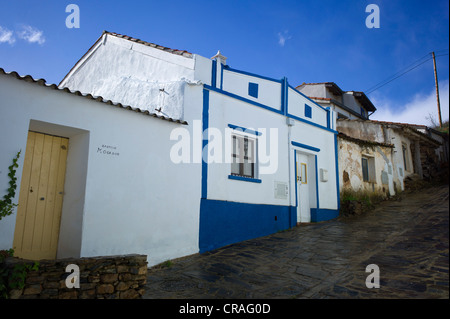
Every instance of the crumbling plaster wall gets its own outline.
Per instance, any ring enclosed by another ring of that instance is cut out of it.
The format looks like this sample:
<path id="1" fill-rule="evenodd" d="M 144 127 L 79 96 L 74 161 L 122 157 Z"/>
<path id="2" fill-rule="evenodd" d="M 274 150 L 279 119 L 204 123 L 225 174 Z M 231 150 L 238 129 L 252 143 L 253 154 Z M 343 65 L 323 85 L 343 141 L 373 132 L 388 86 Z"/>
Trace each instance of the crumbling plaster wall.
<path id="1" fill-rule="evenodd" d="M 393 148 L 375 145 L 364 145 L 342 138 L 338 138 L 339 168 L 339 173 L 340 191 L 348 190 L 374 192 L 385 194 L 386 197 L 395 195 L 394 177 L 394 173 L 392 165 L 392 157 L 391 150 Z M 370 159 L 369 176 L 369 181 L 363 181 L 362 158 L 363 156 Z"/>

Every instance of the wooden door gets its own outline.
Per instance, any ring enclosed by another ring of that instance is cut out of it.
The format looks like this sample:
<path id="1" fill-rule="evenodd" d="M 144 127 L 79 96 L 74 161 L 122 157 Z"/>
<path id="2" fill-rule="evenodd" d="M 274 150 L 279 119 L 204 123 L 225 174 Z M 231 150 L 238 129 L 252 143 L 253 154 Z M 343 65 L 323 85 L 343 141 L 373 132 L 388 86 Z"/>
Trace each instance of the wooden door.
<path id="1" fill-rule="evenodd" d="M 64 189 L 64 185 L 68 144 L 69 140 L 65 138 L 38 133 L 29 131 L 28 136 L 22 175 L 17 213 L 13 247 L 15 256 L 22 258 L 34 260 L 56 258 Z"/>

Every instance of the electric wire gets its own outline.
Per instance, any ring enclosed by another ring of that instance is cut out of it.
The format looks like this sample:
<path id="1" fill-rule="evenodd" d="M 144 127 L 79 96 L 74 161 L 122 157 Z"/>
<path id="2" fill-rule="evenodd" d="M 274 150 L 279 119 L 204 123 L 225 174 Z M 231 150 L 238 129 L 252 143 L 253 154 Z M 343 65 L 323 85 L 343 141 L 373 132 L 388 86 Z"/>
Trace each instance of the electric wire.
<path id="1" fill-rule="evenodd" d="M 369 94 L 395 80 L 396 79 L 413 70 L 432 59 L 431 54 L 432 53 L 428 53 L 411 64 L 384 80 L 374 85 L 366 90 L 366 94 Z M 443 51 L 445 50 L 440 50 Z"/>

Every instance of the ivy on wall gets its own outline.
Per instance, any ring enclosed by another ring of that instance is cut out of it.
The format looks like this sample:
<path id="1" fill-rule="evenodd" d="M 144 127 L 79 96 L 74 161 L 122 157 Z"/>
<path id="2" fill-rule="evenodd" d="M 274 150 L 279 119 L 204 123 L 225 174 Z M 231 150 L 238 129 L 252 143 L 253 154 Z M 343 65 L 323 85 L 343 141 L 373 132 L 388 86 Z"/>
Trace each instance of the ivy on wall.
<path id="1" fill-rule="evenodd" d="M 17 163 L 20 156 L 21 151 L 19 151 L 16 156 L 13 160 L 13 164 L 8 167 L 9 172 L 8 175 L 10 179 L 9 183 L 9 187 L 7 191 L 2 200 L 0 200 L 0 221 L 4 217 L 11 215 L 15 207 L 19 206 L 11 201 L 14 199 L 16 193 L 17 183 L 16 172 L 16 168 L 19 168 Z"/>

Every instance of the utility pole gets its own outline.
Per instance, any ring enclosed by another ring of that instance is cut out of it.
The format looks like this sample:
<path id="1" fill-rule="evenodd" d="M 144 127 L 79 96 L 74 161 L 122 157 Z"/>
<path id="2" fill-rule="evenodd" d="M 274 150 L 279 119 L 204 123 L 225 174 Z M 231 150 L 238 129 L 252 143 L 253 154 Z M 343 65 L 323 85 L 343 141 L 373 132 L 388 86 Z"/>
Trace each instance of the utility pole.
<path id="1" fill-rule="evenodd" d="M 437 75 L 436 64 L 435 54 L 434 52 L 430 53 L 432 54 L 434 70 L 435 83 L 436 89 L 436 93 L 438 110 L 439 122 L 440 128 L 442 128 L 442 122 L 440 104 L 439 91 Z"/>

